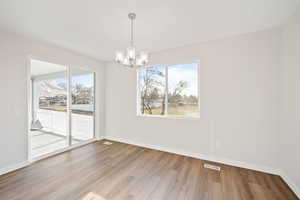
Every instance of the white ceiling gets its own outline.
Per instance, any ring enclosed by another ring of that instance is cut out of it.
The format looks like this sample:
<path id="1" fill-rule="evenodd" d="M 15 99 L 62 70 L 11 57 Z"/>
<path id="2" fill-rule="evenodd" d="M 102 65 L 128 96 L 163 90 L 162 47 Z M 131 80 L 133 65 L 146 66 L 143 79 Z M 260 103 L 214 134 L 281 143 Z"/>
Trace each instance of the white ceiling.
<path id="1" fill-rule="evenodd" d="M 126 15 L 132 11 L 137 13 L 137 17 L 135 29 L 137 48 L 153 52 L 196 42 L 205 41 L 264 29 L 283 24 L 300 5 L 300 0 L 87 0 L 83 1 L 69 0 L 0 0 L 0 28 L 55 44 L 101 60 L 112 60 L 116 49 L 122 50 L 128 45 L 129 35 L 129 22 Z"/>

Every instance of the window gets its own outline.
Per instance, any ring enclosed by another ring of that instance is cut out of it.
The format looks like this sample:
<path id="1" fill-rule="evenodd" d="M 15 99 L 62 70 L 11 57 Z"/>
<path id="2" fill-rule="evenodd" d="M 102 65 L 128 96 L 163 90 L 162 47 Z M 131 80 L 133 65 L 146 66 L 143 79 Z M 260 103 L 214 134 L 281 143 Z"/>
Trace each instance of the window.
<path id="1" fill-rule="evenodd" d="M 149 115 L 156 116 L 164 116 L 187 117 L 199 117 L 200 114 L 199 109 L 199 99 L 198 76 L 198 63 L 194 62 L 195 63 L 166 66 L 145 67 L 138 70 L 138 114 L 145 116 Z"/>

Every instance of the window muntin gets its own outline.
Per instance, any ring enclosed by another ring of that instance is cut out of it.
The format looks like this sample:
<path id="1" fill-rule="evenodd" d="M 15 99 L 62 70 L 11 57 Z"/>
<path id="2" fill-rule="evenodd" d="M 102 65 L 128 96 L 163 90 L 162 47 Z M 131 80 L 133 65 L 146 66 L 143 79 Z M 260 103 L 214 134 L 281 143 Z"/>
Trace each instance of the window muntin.
<path id="1" fill-rule="evenodd" d="M 200 117 L 199 107 L 198 68 L 198 62 L 193 63 L 183 64 L 179 65 L 165 66 L 145 67 L 138 70 L 139 85 L 138 86 L 139 89 L 138 108 L 139 115 L 146 116 L 159 116 L 182 117 Z"/>

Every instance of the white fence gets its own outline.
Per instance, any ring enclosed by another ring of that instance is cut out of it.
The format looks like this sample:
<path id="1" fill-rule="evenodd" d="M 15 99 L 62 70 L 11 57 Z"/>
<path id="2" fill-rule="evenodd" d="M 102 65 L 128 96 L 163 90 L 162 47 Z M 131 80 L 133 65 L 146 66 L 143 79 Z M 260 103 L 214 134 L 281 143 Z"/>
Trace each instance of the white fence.
<path id="1" fill-rule="evenodd" d="M 43 127 L 44 127 L 43 130 L 55 133 L 63 136 L 67 136 L 67 127 L 68 121 L 66 112 L 62 112 L 42 109 L 37 110 L 37 119 L 39 119 Z M 94 121 L 93 116 L 86 115 L 80 114 L 76 114 L 72 113 L 71 117 L 72 121 L 72 128 L 71 126 L 72 135 L 74 139 L 85 140 L 90 139 L 94 137 Z"/>

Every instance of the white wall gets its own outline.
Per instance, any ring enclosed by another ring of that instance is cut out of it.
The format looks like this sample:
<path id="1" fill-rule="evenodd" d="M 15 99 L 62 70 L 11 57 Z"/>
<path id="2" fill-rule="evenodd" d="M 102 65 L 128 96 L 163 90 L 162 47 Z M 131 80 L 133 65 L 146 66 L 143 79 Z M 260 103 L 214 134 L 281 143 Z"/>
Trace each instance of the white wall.
<path id="1" fill-rule="evenodd" d="M 47 44 L 0 31 L 0 135 L 0 173 L 27 160 L 27 125 L 28 121 L 27 110 L 27 59 L 29 55 L 52 63 L 76 65 L 89 68 L 97 71 L 97 96 L 100 101 L 97 119 L 97 132 L 99 136 L 105 132 L 107 137 L 143 144 L 173 151 L 183 152 L 210 159 L 214 159 L 252 168 L 270 171 L 274 168 L 281 168 L 285 179 L 290 183 L 294 190 L 299 194 L 300 182 L 300 149 L 298 144 L 300 140 L 299 128 L 300 120 L 300 92 L 299 88 L 300 82 L 300 13 L 299 11 L 283 29 L 275 29 L 181 47 L 156 53 L 151 56 L 152 64 L 175 64 L 201 60 L 201 85 L 200 89 L 201 101 L 201 120 L 181 120 L 141 117 L 136 117 L 136 74 L 134 70 L 124 68 L 113 63 L 107 64 L 106 70 L 101 66 L 105 64 L 90 58 Z M 104 90 L 106 96 L 104 100 Z"/>
<path id="2" fill-rule="evenodd" d="M 0 135 L 0 174 L 27 161 L 28 139 L 27 141 L 28 118 L 27 113 L 28 109 L 27 104 L 27 74 L 28 56 L 33 56 L 36 58 L 53 63 L 71 65 L 89 68 L 96 71 L 97 81 L 96 85 L 97 89 L 97 97 L 99 100 L 97 118 L 98 120 L 96 124 L 98 135 L 104 131 L 104 73 L 105 69 L 103 66 L 104 64 L 88 57 L 77 54 L 73 52 L 44 43 L 25 38 L 2 31 L 0 31 L 0 102 Z"/>
<path id="3" fill-rule="evenodd" d="M 300 138 L 300 9 L 284 28 L 282 38 L 283 43 L 282 50 L 282 68 L 281 72 L 282 76 L 281 101 L 281 108 L 280 112 L 281 120 L 280 144 L 279 148 L 280 156 L 280 167 L 283 171 L 284 175 L 289 179 L 294 190 L 300 198 L 300 145 L 299 146 Z"/>
<path id="4" fill-rule="evenodd" d="M 269 171 L 276 167 L 277 147 L 278 143 L 279 81 L 281 29 L 273 29 L 267 31 L 257 32 L 225 39 L 196 44 L 155 53 L 151 57 L 152 64 L 177 64 L 189 62 L 200 59 L 201 63 L 200 76 L 201 120 L 181 120 L 141 117 L 136 117 L 136 74 L 134 70 L 121 67 L 112 63 L 107 66 L 106 73 L 106 137 L 125 140 L 135 143 L 151 145 L 174 151 L 190 153 L 197 156 L 230 162 L 243 166 Z"/>

